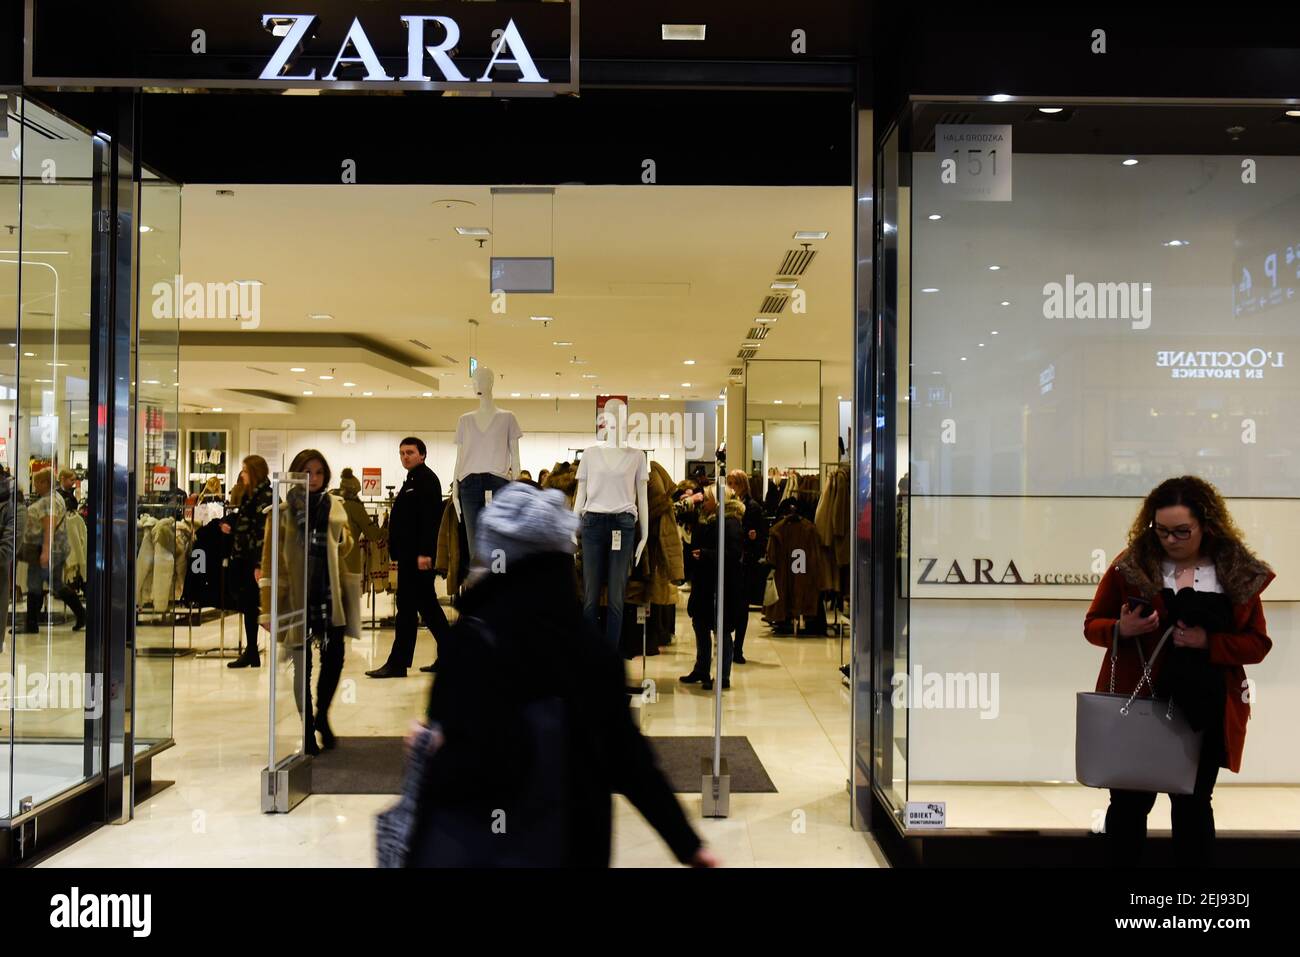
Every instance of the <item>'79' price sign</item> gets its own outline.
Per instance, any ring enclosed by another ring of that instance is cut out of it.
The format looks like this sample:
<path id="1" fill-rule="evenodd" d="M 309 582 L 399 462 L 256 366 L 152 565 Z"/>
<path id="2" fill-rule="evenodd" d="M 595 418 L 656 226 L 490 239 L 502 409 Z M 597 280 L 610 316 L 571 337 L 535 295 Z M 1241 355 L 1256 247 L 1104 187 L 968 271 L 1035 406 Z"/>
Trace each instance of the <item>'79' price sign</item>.
<path id="1" fill-rule="evenodd" d="M 364 496 L 376 496 L 381 494 L 382 469 L 378 468 L 363 467 L 362 484 L 361 494 Z"/>
<path id="2" fill-rule="evenodd" d="M 943 197 L 966 201 L 1012 201 L 1012 129 L 1010 125 L 979 124 L 938 124 L 935 133 L 935 151 Z"/>

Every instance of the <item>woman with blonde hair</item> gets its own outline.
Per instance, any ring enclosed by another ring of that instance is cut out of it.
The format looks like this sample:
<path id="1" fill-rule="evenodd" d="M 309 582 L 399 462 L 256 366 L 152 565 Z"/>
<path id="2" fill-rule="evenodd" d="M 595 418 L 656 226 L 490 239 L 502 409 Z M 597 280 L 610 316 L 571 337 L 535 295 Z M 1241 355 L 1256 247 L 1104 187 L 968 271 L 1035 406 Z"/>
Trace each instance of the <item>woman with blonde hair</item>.
<path id="1" fill-rule="evenodd" d="M 1249 550 L 1215 486 L 1193 475 L 1165 480 L 1147 496 L 1129 532 L 1128 545 L 1103 576 L 1083 626 L 1088 642 L 1106 649 L 1097 683 L 1098 692 L 1111 687 L 1126 694 L 1135 689 L 1161 643 L 1172 637 L 1172 647 L 1154 658 L 1151 684 L 1159 697 L 1175 699 L 1193 729 L 1204 733 L 1193 794 L 1171 795 L 1174 855 L 1181 866 L 1205 866 L 1211 862 L 1215 837 L 1211 797 L 1220 766 L 1239 772 L 1250 705 L 1241 689 L 1247 686 L 1243 665 L 1259 663 L 1271 649 L 1260 596 L 1275 574 Z M 1147 816 L 1156 799 L 1156 793 L 1111 789 L 1105 827 L 1113 865 L 1132 866 L 1138 862 L 1145 842 Z M 1112 647 L 1118 647 L 1112 667 Z"/>

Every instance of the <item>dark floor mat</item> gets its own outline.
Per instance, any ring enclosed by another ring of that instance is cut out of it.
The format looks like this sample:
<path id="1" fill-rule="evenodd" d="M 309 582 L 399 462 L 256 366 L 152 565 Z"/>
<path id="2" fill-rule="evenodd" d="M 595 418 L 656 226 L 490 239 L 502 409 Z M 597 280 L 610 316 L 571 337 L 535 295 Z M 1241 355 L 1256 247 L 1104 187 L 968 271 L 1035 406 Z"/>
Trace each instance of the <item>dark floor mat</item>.
<path id="1" fill-rule="evenodd" d="M 400 794 L 404 762 L 403 737 L 338 737 L 336 747 L 315 757 L 312 764 L 312 794 Z"/>
<path id="2" fill-rule="evenodd" d="M 318 794 L 400 794 L 403 765 L 403 739 L 398 737 L 339 737 L 335 749 L 323 752 L 312 761 L 312 792 Z M 712 736 L 648 736 L 659 766 L 676 793 L 699 793 L 701 789 L 700 757 L 712 755 Z M 732 793 L 777 793 L 776 788 L 747 738 L 743 736 L 723 736 L 721 753 L 728 760 Z"/>
<path id="3" fill-rule="evenodd" d="M 712 757 L 714 739 L 710 736 L 648 736 L 660 767 L 676 793 L 701 793 L 701 757 Z M 731 793 L 776 793 L 777 789 L 765 770 L 751 744 L 745 736 L 722 736 L 722 756 L 728 761 Z"/>

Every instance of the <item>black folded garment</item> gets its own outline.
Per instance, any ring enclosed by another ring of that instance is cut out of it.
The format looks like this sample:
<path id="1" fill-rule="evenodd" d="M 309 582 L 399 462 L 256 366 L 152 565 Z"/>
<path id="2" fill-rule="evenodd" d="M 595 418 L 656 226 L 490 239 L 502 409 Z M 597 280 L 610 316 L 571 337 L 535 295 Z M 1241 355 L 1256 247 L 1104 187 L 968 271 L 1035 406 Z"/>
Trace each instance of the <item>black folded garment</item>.
<path id="1" fill-rule="evenodd" d="M 1172 639 L 1162 654 L 1167 656 L 1162 672 L 1161 693 L 1174 699 L 1185 713 L 1192 728 L 1199 731 L 1218 726 L 1222 719 L 1226 693 L 1222 668 L 1210 662 L 1208 649 L 1181 648 L 1172 645 Z M 1161 592 L 1172 623 L 1182 622 L 1189 627 L 1202 626 L 1208 634 L 1227 630 L 1231 624 L 1231 605 L 1227 595 L 1184 588 L 1175 593 L 1171 588 Z"/>

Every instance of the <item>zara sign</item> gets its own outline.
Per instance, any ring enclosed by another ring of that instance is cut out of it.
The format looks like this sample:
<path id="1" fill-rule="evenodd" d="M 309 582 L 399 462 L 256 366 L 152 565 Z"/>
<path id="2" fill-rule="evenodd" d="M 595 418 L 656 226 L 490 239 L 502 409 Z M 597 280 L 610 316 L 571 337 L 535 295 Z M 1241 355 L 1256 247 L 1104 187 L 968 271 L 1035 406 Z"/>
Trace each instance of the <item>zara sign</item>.
<path id="1" fill-rule="evenodd" d="M 122 0 L 88 5 L 82 0 L 26 0 L 30 42 L 24 46 L 24 80 L 28 85 L 199 89 L 436 90 L 473 90 L 481 94 L 544 95 L 578 93 L 578 0 L 438 0 L 437 5 L 411 0 L 308 0 L 300 2 L 263 1 L 266 5 L 220 0 Z"/>
<path id="2" fill-rule="evenodd" d="M 448 16 L 408 15 L 400 17 L 408 32 L 406 72 L 400 79 L 406 82 L 430 82 L 433 78 L 424 71 L 426 54 L 446 82 L 469 82 L 450 56 L 460 43 L 461 31 L 457 21 Z M 317 14 L 263 14 L 262 26 L 283 39 L 259 76 L 264 80 L 317 80 L 317 69 L 313 67 L 305 74 L 290 74 L 293 59 L 310 37 Z M 371 82 L 393 81 L 395 77 L 386 72 L 360 20 L 357 16 L 352 21 L 329 70 L 321 79 L 335 82 L 341 66 L 362 66 L 365 72 L 364 80 Z M 518 82 L 546 84 L 548 80 L 540 74 L 513 19 L 511 19 L 493 43 L 491 57 L 483 73 L 476 81 L 484 83 L 493 81 L 493 72 L 499 64 L 514 65 L 520 74 Z M 426 45 L 425 23 L 433 23 L 442 29 L 442 40 L 435 45 Z"/>

